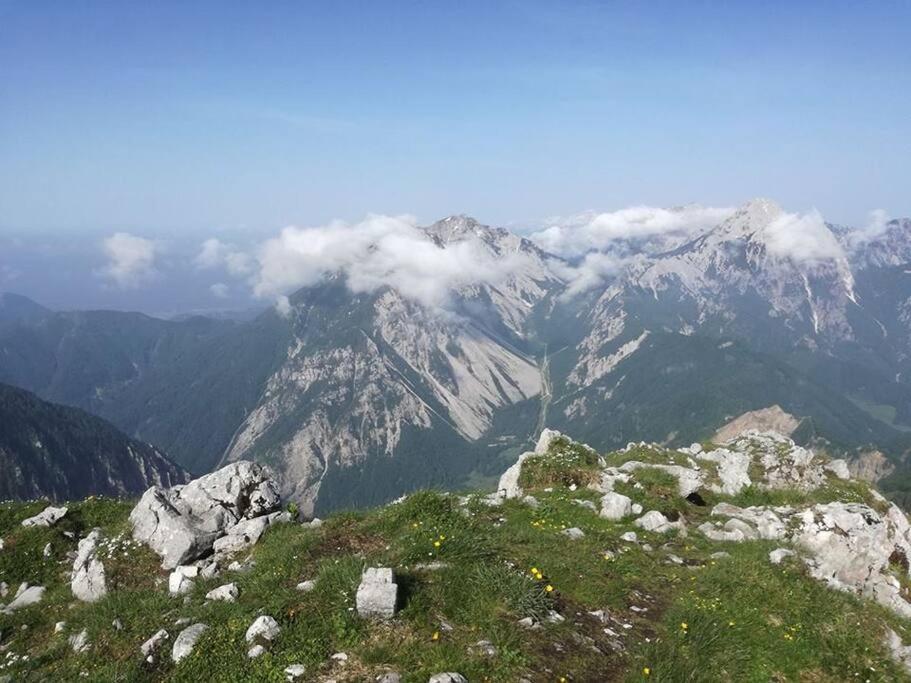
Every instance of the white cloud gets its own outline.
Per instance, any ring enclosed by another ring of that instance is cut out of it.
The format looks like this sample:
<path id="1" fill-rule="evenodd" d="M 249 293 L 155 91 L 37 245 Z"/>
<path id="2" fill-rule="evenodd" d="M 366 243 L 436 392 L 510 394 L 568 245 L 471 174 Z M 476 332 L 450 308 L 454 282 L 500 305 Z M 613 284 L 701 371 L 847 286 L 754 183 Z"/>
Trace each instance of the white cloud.
<path id="1" fill-rule="evenodd" d="M 238 277 L 246 276 L 252 273 L 254 268 L 253 259 L 247 254 L 231 244 L 227 244 L 216 238 L 210 238 L 202 243 L 200 251 L 194 260 L 196 267 L 202 270 L 222 268 L 232 275 Z"/>
<path id="2" fill-rule="evenodd" d="M 292 309 L 288 296 L 284 295 L 281 295 L 277 297 L 275 304 L 275 308 L 279 315 L 284 318 L 288 318 L 290 316 Z"/>
<path id="3" fill-rule="evenodd" d="M 108 263 L 100 271 L 101 275 L 111 280 L 118 286 L 122 288 L 134 287 L 154 277 L 156 273 L 155 262 L 160 250 L 158 245 L 154 241 L 126 233 L 116 233 L 102 241 L 102 248 L 108 259 Z"/>
<path id="4" fill-rule="evenodd" d="M 874 241 L 883 235 L 888 229 L 891 218 L 885 210 L 881 209 L 876 209 L 870 212 L 867 224 L 861 228 L 855 229 L 848 233 L 845 238 L 849 250 L 853 252 L 858 251 L 867 246 L 869 242 Z"/>
<path id="5" fill-rule="evenodd" d="M 797 263 L 816 262 L 845 258 L 844 250 L 834 234 L 826 224 L 821 214 L 814 210 L 804 214 L 782 213 L 763 229 L 763 236 L 769 253 L 780 258 L 787 258 Z"/>
<path id="6" fill-rule="evenodd" d="M 521 255 L 497 258 L 476 239 L 466 239 L 440 247 L 415 225 L 410 217 L 372 215 L 356 225 L 337 222 L 325 226 L 304 228 L 289 227 L 262 245 L 258 254 L 258 271 L 254 279 L 254 293 L 259 296 L 276 296 L 300 287 L 313 285 L 330 273 L 343 272 L 348 286 L 353 292 L 369 292 L 388 285 L 406 296 L 429 306 L 443 306 L 452 290 L 465 285 L 500 282 L 519 266 Z"/>
<path id="7" fill-rule="evenodd" d="M 644 206 L 635 206 L 611 212 L 597 213 L 589 212 L 565 219 L 558 219 L 549 227 L 533 234 L 529 237 L 547 251 L 568 257 L 577 257 L 593 251 L 627 252 L 632 249 L 648 251 L 650 246 L 662 247 L 675 240 L 679 242 L 716 226 L 729 216 L 733 210 L 729 208 L 707 207 L 696 205 L 668 209 Z"/>
<path id="8" fill-rule="evenodd" d="M 214 284 L 209 287 L 211 294 L 217 298 L 223 299 L 228 297 L 230 289 L 228 285 L 224 283 L 219 282 Z"/>

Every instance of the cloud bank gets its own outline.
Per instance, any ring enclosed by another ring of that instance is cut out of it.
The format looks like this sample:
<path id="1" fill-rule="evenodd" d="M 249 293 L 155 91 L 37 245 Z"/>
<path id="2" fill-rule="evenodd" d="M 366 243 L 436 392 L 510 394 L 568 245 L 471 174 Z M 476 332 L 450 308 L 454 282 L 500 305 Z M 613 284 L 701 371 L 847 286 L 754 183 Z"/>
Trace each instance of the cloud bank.
<path id="1" fill-rule="evenodd" d="M 159 254 L 160 248 L 154 241 L 126 233 L 121 232 L 104 239 L 102 243 L 102 248 L 109 261 L 99 272 L 102 276 L 110 280 L 119 287 L 125 289 L 134 287 L 156 276 L 156 259 Z"/>
<path id="2" fill-rule="evenodd" d="M 814 263 L 845 258 L 845 253 L 841 244 L 826 223 L 819 211 L 813 210 L 805 214 L 783 213 L 772 221 L 763 231 L 763 237 L 769 253 L 777 258 L 786 258 L 796 263 Z"/>
<path id="3" fill-rule="evenodd" d="M 591 252 L 624 252 L 634 248 L 638 251 L 651 251 L 650 247 L 660 248 L 672 242 L 680 242 L 719 224 L 734 211 L 729 208 L 690 205 L 669 209 L 644 206 L 637 206 L 606 213 L 587 213 L 564 219 L 557 219 L 551 226 L 528 236 L 545 250 L 566 257 L 579 257 Z"/>
<path id="4" fill-rule="evenodd" d="M 194 261 L 194 265 L 200 270 L 223 269 L 232 275 L 238 277 L 248 275 L 253 272 L 255 264 L 249 255 L 231 244 L 227 244 L 216 238 L 210 238 L 203 242 L 199 252 Z"/>
<path id="5" fill-rule="evenodd" d="M 257 257 L 257 270 L 253 278 L 254 293 L 261 297 L 277 297 L 299 288 L 315 284 L 331 273 L 343 273 L 352 292 L 371 292 L 385 286 L 393 287 L 403 295 L 431 307 L 445 305 L 452 291 L 462 286 L 500 283 L 521 266 L 523 256 L 517 255 L 497 259 L 476 237 L 450 243 L 444 248 L 438 245 L 409 218 L 373 215 L 356 224 L 336 222 L 320 227 L 288 227 L 260 247 Z M 279 310 L 287 310 L 287 303 L 279 299 Z"/>

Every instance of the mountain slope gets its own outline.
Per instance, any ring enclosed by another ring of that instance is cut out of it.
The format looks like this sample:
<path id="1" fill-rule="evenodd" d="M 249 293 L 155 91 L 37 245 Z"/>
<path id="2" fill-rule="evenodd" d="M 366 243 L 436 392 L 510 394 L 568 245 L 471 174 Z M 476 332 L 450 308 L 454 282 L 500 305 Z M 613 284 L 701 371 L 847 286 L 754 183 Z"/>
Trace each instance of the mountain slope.
<path id="1" fill-rule="evenodd" d="M 0 499 L 45 497 L 55 500 L 64 500 L 93 495 L 124 496 L 136 495 L 152 485 L 170 486 L 187 480 L 187 474 L 153 447 L 129 438 L 104 421 L 80 410 L 44 402 L 29 392 L 0 384 Z"/>
<path id="2" fill-rule="evenodd" d="M 140 525 L 129 538 L 132 503 L 97 499 L 71 503 L 67 515 L 51 528 L 23 527 L 20 522 L 42 511 L 41 503 L 0 505 L 0 576 L 13 587 L 0 610 L 0 641 L 5 653 L 0 672 L 13 680 L 274 681 L 448 681 L 618 683 L 622 681 L 911 681 L 911 608 L 906 591 L 911 534 L 907 517 L 864 483 L 845 478 L 843 467 L 774 434 L 753 432 L 712 449 L 669 449 L 652 444 L 604 453 L 548 431 L 496 493 L 417 492 L 384 507 L 331 516 L 319 524 L 275 520 L 247 547 L 203 557 L 169 575 Z M 107 591 L 96 603 L 78 600 L 67 570 L 78 546 Z M 368 614 L 359 586 L 376 572 L 364 568 L 386 568 L 393 581 L 382 590 L 384 615 Z M 11 609 L 15 587 L 25 582 L 40 603 Z M 215 529 L 224 534 L 237 519 L 228 512 Z M 680 482 L 696 482 L 696 494 L 681 492 Z M 193 530 L 212 543 L 212 526 Z M 196 506 L 213 504 L 197 495 Z M 180 597 L 169 593 L 179 583 Z"/>

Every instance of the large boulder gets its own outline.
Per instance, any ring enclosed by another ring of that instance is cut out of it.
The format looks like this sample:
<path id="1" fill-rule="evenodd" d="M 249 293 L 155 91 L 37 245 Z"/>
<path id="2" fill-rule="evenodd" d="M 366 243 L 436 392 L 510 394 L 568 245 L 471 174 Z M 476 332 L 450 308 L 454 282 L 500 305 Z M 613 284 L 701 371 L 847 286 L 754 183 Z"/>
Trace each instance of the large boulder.
<path id="1" fill-rule="evenodd" d="M 276 484 L 260 465 L 247 461 L 239 461 L 184 485 L 165 489 L 154 487 L 148 489 L 130 514 L 134 538 L 149 545 L 162 559 L 162 567 L 169 569 L 185 564 L 210 553 L 216 540 L 230 533 L 231 529 L 240 523 L 258 518 L 276 511 L 280 505 L 280 498 Z"/>
<path id="2" fill-rule="evenodd" d="M 95 528 L 86 538 L 79 541 L 76 557 L 73 564 L 71 576 L 71 590 L 77 599 L 87 602 L 96 602 L 107 595 L 106 575 L 104 565 L 97 556 L 97 546 L 102 537 L 100 529 Z"/>

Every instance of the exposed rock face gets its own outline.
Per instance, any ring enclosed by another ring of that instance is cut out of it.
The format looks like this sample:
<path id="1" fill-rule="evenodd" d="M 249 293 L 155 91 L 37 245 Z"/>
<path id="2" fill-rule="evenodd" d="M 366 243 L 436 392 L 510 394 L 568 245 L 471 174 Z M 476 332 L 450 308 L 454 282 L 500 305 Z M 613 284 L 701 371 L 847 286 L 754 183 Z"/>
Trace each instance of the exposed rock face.
<path id="1" fill-rule="evenodd" d="M 875 450 L 862 453 L 848 462 L 848 467 L 853 477 L 867 482 L 874 483 L 887 476 L 895 470 L 895 466 L 881 451 Z"/>
<path id="2" fill-rule="evenodd" d="M 149 545 L 162 559 L 162 566 L 171 569 L 208 554 L 217 540 L 225 536 L 233 536 L 247 543 L 254 535 L 257 540 L 263 529 L 278 517 L 263 522 L 260 518 L 276 511 L 280 503 L 280 498 L 275 484 L 260 465 L 245 461 L 234 463 L 185 485 L 166 489 L 151 487 L 143 496 L 130 515 L 134 538 Z M 236 549 L 243 544 L 232 541 L 225 550 Z"/>
<path id="3" fill-rule="evenodd" d="M 49 506 L 39 514 L 21 521 L 22 526 L 27 527 L 36 526 L 49 527 L 55 524 L 67 514 L 68 509 L 65 507 L 57 507 Z"/>
<path id="4" fill-rule="evenodd" d="M 356 596 L 356 603 L 358 614 L 363 617 L 369 618 L 390 619 L 396 614 L 398 595 L 398 589 L 392 568 L 367 568 L 364 572 Z"/>
<path id="5" fill-rule="evenodd" d="M 772 431 L 787 436 L 791 436 L 800 424 L 800 420 L 796 417 L 785 411 L 778 405 L 773 405 L 766 408 L 746 412 L 727 423 L 716 432 L 711 441 L 718 443 L 727 443 L 747 431 Z"/>
<path id="6" fill-rule="evenodd" d="M 79 541 L 76 559 L 74 560 L 71 577 L 71 589 L 75 597 L 86 602 L 96 602 L 107 595 L 106 575 L 104 565 L 97 556 L 97 545 L 102 537 L 101 530 L 96 528 L 85 538 Z"/>

